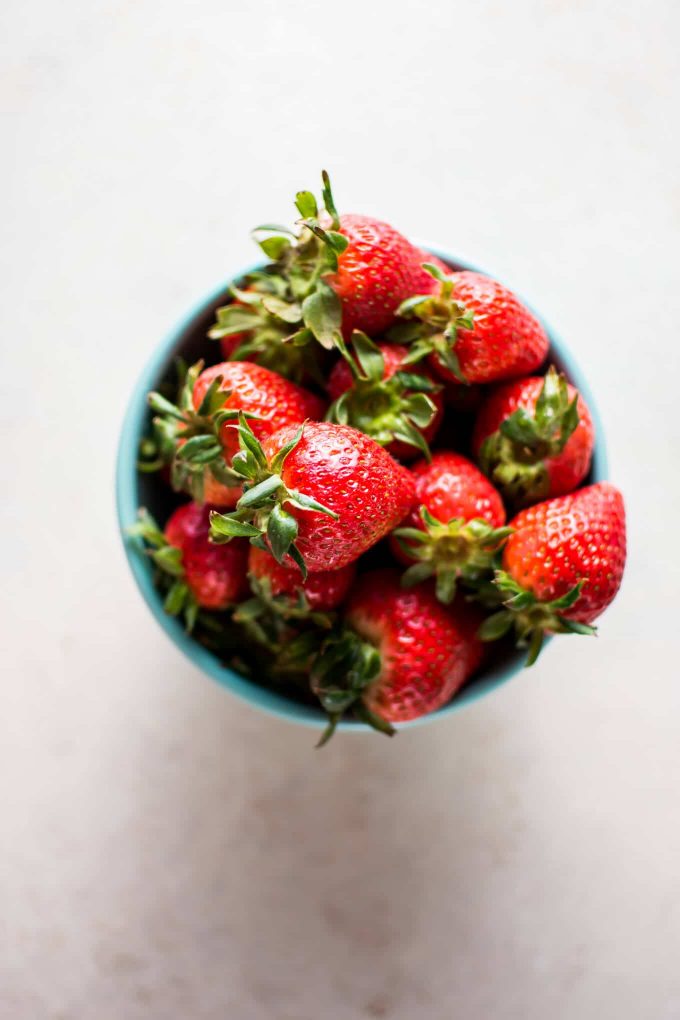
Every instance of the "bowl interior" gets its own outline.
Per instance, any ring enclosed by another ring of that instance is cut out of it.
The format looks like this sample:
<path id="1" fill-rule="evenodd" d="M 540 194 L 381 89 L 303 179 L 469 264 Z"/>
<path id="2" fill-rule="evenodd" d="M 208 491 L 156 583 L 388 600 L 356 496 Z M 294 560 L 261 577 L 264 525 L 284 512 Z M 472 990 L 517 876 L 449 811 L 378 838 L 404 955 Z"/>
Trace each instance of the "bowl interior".
<path id="1" fill-rule="evenodd" d="M 154 586 L 151 564 L 141 553 L 140 542 L 127 536 L 126 529 L 135 522 L 139 507 L 144 506 L 161 522 L 165 521 L 174 507 L 186 498 L 177 496 L 154 475 L 141 474 L 135 469 L 140 440 L 148 433 L 150 416 L 146 400 L 147 392 L 173 376 L 176 357 L 181 356 L 189 365 L 200 358 L 214 363 L 219 348 L 205 336 L 214 319 L 215 309 L 229 300 L 228 284 L 224 284 L 197 305 L 158 347 L 141 374 L 131 398 L 120 438 L 116 483 L 118 516 L 126 554 L 138 587 L 158 622 L 183 653 L 212 678 L 238 696 L 263 710 L 283 718 L 316 728 L 325 726 L 325 718 L 320 709 L 278 692 L 244 676 L 222 663 L 218 657 L 187 634 L 179 620 L 169 616 L 163 611 L 163 598 Z M 523 668 L 525 653 L 502 646 L 479 675 L 471 680 L 451 702 L 436 712 L 408 723 L 400 724 L 400 728 L 427 723 L 446 716 L 490 692 Z M 591 411 L 596 429 L 596 447 L 589 477 L 584 484 L 606 479 L 607 471 L 605 440 L 596 405 L 586 381 L 566 346 L 534 308 L 552 343 L 549 358 L 581 392 Z M 473 265 L 433 245 L 423 244 L 425 249 L 437 255 L 455 269 L 479 269 Z M 340 722 L 340 728 L 347 730 L 367 730 L 364 724 L 348 719 Z M 241 280 L 253 267 L 249 267 L 234 275 L 233 281 Z"/>

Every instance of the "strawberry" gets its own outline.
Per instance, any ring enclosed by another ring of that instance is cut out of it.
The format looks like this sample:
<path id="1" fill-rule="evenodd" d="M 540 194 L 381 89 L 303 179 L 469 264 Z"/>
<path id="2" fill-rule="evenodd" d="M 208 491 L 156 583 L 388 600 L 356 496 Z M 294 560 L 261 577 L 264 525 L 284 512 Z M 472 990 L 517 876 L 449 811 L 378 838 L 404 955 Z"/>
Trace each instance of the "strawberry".
<path id="1" fill-rule="evenodd" d="M 176 423 L 178 437 L 176 454 L 173 463 L 173 484 L 176 489 L 190 492 L 198 502 L 210 502 L 221 507 L 234 507 L 240 497 L 242 476 L 231 469 L 232 458 L 239 449 L 238 433 L 233 426 L 241 413 L 251 418 L 253 431 L 258 438 L 263 438 L 288 424 L 298 424 L 308 418 L 318 418 L 323 415 L 324 405 L 318 397 L 279 375 L 259 365 L 248 362 L 225 362 L 203 370 L 201 361 L 190 368 L 180 407 L 171 404 L 158 393 L 149 394 L 149 402 L 153 409 Z"/>
<path id="2" fill-rule="evenodd" d="M 486 620 L 481 630 L 482 639 L 492 640 L 515 628 L 519 645 L 529 645 L 528 666 L 537 659 L 545 633 L 593 634 L 596 630 L 590 625 L 613 600 L 620 586 L 626 558 L 626 532 L 624 503 L 620 492 L 610 483 L 602 482 L 535 505 L 521 511 L 510 523 L 513 531 L 503 550 L 502 571 L 497 572 L 495 583 L 504 600 L 504 608 Z"/>
<path id="3" fill-rule="evenodd" d="M 310 191 L 302 191 L 296 195 L 296 206 L 301 218 L 297 234 L 284 228 L 265 226 L 255 230 L 255 237 L 267 257 L 274 260 L 265 270 L 254 275 L 250 283 L 257 295 L 248 297 L 248 291 L 232 291 L 238 300 L 250 304 L 247 314 L 233 305 L 218 311 L 218 322 L 211 332 L 215 338 L 248 330 L 249 336 L 245 350 L 260 350 L 268 344 L 274 353 L 282 347 L 303 348 L 313 340 L 329 350 L 336 347 L 342 350 L 355 329 L 374 335 L 381 333 L 394 323 L 397 306 L 410 295 L 433 290 L 437 285 L 422 267 L 422 252 L 387 223 L 368 217 L 351 214 L 339 216 L 334 203 L 328 175 L 323 172 L 323 209 Z"/>
<path id="4" fill-rule="evenodd" d="M 485 383 L 522 375 L 536 369 L 547 355 L 549 342 L 542 325 L 511 291 L 493 279 L 472 271 L 453 272 L 447 276 L 435 267 L 431 267 L 432 276 L 439 281 L 439 292 L 434 294 L 429 290 L 408 299 L 398 308 L 398 316 L 415 321 L 402 324 L 393 332 L 396 342 L 411 342 L 410 362 L 415 362 L 428 355 L 435 370 L 442 378 L 469 383 Z"/>
<path id="5" fill-rule="evenodd" d="M 268 601 L 279 600 L 286 607 L 292 604 L 303 611 L 325 613 L 335 610 L 344 600 L 351 586 L 355 573 L 355 564 L 351 563 L 337 570 L 311 573 L 304 580 L 298 567 L 294 564 L 280 563 L 266 550 L 251 545 L 248 564 L 248 570 L 251 586 L 256 593 Z"/>
<path id="6" fill-rule="evenodd" d="M 338 359 L 330 375 L 328 391 L 333 403 L 327 414 L 329 420 L 355 427 L 386 447 L 393 456 L 408 460 L 420 453 L 429 456 L 428 442 L 432 441 L 440 425 L 443 414 L 443 403 L 438 386 L 427 371 L 416 374 L 401 370 L 408 349 L 394 344 L 374 344 L 364 333 L 354 332 L 353 345 L 356 358 Z"/>
<path id="7" fill-rule="evenodd" d="M 342 332 L 347 341 L 355 329 L 374 336 L 383 333 L 394 323 L 396 311 L 402 301 L 423 289 L 434 290 L 431 279 L 422 267 L 422 253 L 401 234 L 388 224 L 370 217 L 351 214 L 340 217 L 336 228 L 347 241 L 347 246 L 338 256 L 338 266 L 336 271 L 327 275 L 325 279 L 342 303 Z"/>
<path id="8" fill-rule="evenodd" d="M 351 708 L 358 717 L 384 732 L 393 733 L 392 723 L 408 721 L 434 711 L 447 703 L 478 667 L 482 658 L 482 645 L 477 636 L 480 620 L 477 610 L 463 602 L 447 607 L 438 602 L 430 585 L 410 590 L 402 589 L 397 571 L 386 569 L 363 575 L 351 594 L 344 615 L 345 627 L 328 638 L 311 668 L 312 687 L 329 715 L 329 725 L 320 743 L 330 738 L 341 715 Z"/>
<path id="9" fill-rule="evenodd" d="M 298 428 L 288 427 L 280 430 L 260 444 L 243 415 L 238 426 L 241 450 L 232 460 L 232 467 L 244 477 L 244 493 L 233 514 L 211 514 L 211 534 L 214 542 L 228 541 L 235 536 L 249 537 L 261 547 L 265 541 L 279 563 L 289 554 L 304 573 L 338 569 L 353 561 L 395 527 L 410 509 L 414 493 L 413 477 L 374 440 L 351 427 L 325 422 L 310 422 Z"/>
<path id="10" fill-rule="evenodd" d="M 441 602 L 450 603 L 455 595 L 457 579 L 476 581 L 491 569 L 495 552 L 510 532 L 505 526 L 505 511 L 499 494 L 474 464 L 458 453 L 442 451 L 434 454 L 431 463 L 420 461 L 412 469 L 415 485 L 415 503 L 403 526 L 393 533 L 390 544 L 398 559 L 413 564 L 402 577 L 402 584 L 408 587 L 435 576 L 437 596 Z"/>
<path id="11" fill-rule="evenodd" d="M 583 399 L 552 366 L 545 377 L 530 377 L 501 385 L 489 396 L 479 411 L 473 435 L 473 449 L 484 471 L 504 495 L 508 502 L 518 507 L 572 491 L 582 482 L 589 470 L 594 444 L 594 426 L 588 409 Z"/>
<path id="12" fill-rule="evenodd" d="M 247 576 L 248 545 L 243 539 L 226 546 L 217 546 L 209 541 L 209 515 L 212 508 L 191 502 L 177 508 L 171 516 L 163 533 L 148 512 L 141 510 L 138 523 L 129 530 L 131 534 L 141 537 L 151 548 L 151 556 L 155 564 L 170 580 L 164 608 L 171 615 L 184 614 L 188 630 L 193 629 L 199 609 L 222 610 L 241 600 L 248 591 Z"/>

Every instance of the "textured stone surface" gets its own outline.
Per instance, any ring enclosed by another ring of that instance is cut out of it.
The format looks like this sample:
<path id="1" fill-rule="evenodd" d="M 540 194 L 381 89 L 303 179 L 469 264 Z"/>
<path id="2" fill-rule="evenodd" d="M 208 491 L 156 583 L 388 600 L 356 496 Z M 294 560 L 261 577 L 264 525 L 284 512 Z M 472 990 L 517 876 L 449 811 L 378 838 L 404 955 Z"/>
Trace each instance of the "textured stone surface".
<path id="1" fill-rule="evenodd" d="M 671 533 L 680 500 L 675 389 L 678 377 L 677 6 L 673 1 L 435 4 L 343 4 L 339 9 L 304 3 L 184 3 L 11 1 L 2 12 L 3 120 L 1 279 L 3 497 L 1 501 L 3 677 L 0 700 L 0 1017 L 4 1020 L 373 1020 L 600 1020 L 672 1020 L 680 1015 L 680 827 L 676 808 L 680 777 L 677 597 L 680 571 Z M 620 599 L 602 621 L 600 640 L 560 641 L 533 671 L 458 717 L 387 740 L 350 737 L 315 755 L 309 734 L 254 713 L 199 676 L 160 634 L 134 589 L 119 546 L 112 509 L 112 463 L 120 418 L 140 362 L 176 318 L 228 271 L 254 257 L 245 233 L 256 222 L 288 218 L 294 190 L 315 185 L 321 164 L 332 170 L 341 208 L 377 213 L 405 230 L 469 254 L 530 295 L 584 360 L 608 427 L 613 470 L 629 501 L 632 560 Z"/>

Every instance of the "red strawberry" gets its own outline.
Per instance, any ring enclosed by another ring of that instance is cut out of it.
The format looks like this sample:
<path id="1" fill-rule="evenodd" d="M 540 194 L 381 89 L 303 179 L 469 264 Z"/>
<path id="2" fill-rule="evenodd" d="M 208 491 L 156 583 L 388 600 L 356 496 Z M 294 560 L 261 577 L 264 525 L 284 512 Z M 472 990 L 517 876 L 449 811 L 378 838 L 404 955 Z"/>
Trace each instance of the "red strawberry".
<path id="1" fill-rule="evenodd" d="M 332 421 L 353 426 L 373 438 L 397 458 L 411 459 L 420 452 L 429 455 L 428 443 L 432 441 L 440 425 L 443 414 L 443 402 L 437 385 L 428 372 L 415 373 L 401 370 L 408 349 L 391 343 L 375 345 L 365 334 L 355 332 L 353 340 L 356 360 L 350 358 L 337 360 L 329 378 L 328 391 L 333 403 L 327 416 Z"/>
<path id="2" fill-rule="evenodd" d="M 298 424 L 309 418 L 315 420 L 322 417 L 325 409 L 321 400 L 315 395 L 262 366 L 244 362 L 226 362 L 206 368 L 199 376 L 193 390 L 193 408 L 198 412 L 212 384 L 219 378 L 218 393 L 222 396 L 217 405 L 220 409 L 242 411 L 254 416 L 251 422 L 252 431 L 259 440 L 290 424 Z M 230 422 L 235 419 L 228 419 L 220 425 L 219 436 L 225 459 L 228 463 L 239 448 L 238 433 Z"/>
<path id="3" fill-rule="evenodd" d="M 239 601 L 247 592 L 247 572 L 248 544 L 242 540 L 226 546 L 217 546 L 209 541 L 210 526 L 209 517 L 212 508 L 191 502 L 180 507 L 172 514 L 166 525 L 165 536 L 169 545 L 180 549 L 185 581 L 198 606 L 208 609 L 223 609 Z"/>
<path id="4" fill-rule="evenodd" d="M 341 216 L 336 230 L 349 242 L 338 258 L 337 270 L 325 278 L 342 303 L 342 331 L 346 341 L 356 329 L 375 336 L 385 332 L 394 322 L 397 308 L 406 298 L 425 289 L 434 290 L 430 276 L 422 268 L 422 252 L 387 223 L 365 216 L 351 214 Z"/>
<path id="5" fill-rule="evenodd" d="M 258 595 L 265 587 L 267 599 L 285 596 L 290 600 L 296 600 L 301 594 L 309 611 L 325 613 L 335 610 L 344 600 L 355 576 L 355 563 L 349 564 L 337 570 L 308 574 L 304 581 L 299 569 L 295 564 L 287 565 L 278 563 L 270 553 L 255 546 L 250 546 L 248 568 L 251 584 Z"/>
<path id="6" fill-rule="evenodd" d="M 363 575 L 350 596 L 344 616 L 348 628 L 329 638 L 312 668 L 312 686 L 329 715 L 330 722 L 322 742 L 329 738 L 342 713 L 351 707 L 359 718 L 388 733 L 394 732 L 388 724 L 410 720 L 434 711 L 447 703 L 478 667 L 482 658 L 482 645 L 476 636 L 481 618 L 477 611 L 463 602 L 447 608 L 438 602 L 430 585 L 407 591 L 401 587 L 397 572 L 387 569 Z"/>
<path id="7" fill-rule="evenodd" d="M 549 343 L 545 330 L 534 316 L 511 291 L 493 279 L 472 271 L 453 272 L 448 277 L 437 270 L 432 271 L 440 283 L 439 292 L 434 294 L 429 290 L 404 302 L 397 311 L 400 316 L 417 321 L 396 328 L 395 340 L 412 342 L 410 361 L 416 361 L 429 355 L 432 364 L 441 378 L 471 383 L 484 383 L 523 375 L 537 368 L 547 355 Z"/>
<path id="8" fill-rule="evenodd" d="M 412 468 L 416 496 L 414 506 L 404 523 L 392 536 L 391 545 L 394 553 L 402 562 L 413 563 L 402 579 L 404 585 L 411 586 L 435 575 L 437 597 L 446 604 L 454 598 L 457 579 L 476 581 L 491 569 L 494 553 L 510 531 L 504 527 L 505 511 L 499 494 L 474 464 L 458 453 L 443 451 L 434 454 L 431 463 L 420 461 Z"/>
<path id="9" fill-rule="evenodd" d="M 588 409 L 583 399 L 552 366 L 545 377 L 530 377 L 500 386 L 486 400 L 479 412 L 473 436 L 473 449 L 485 473 L 490 477 L 510 503 L 520 506 L 553 496 L 562 495 L 576 488 L 588 473 L 594 445 L 594 426 Z"/>
<path id="10" fill-rule="evenodd" d="M 498 572 L 495 583 L 506 599 L 505 608 L 487 619 L 482 629 L 483 638 L 489 640 L 502 635 L 515 626 L 519 644 L 530 646 L 528 665 L 537 658 L 545 632 L 590 634 L 595 631 L 590 625 L 614 599 L 622 579 L 626 554 L 625 508 L 620 492 L 608 482 L 602 482 L 538 504 L 521 511 L 510 523 L 514 531 L 504 547 L 502 572 Z"/>
<path id="11" fill-rule="evenodd" d="M 167 543 L 183 552 L 194 547 L 199 548 L 209 542 L 209 506 L 202 506 L 193 502 L 187 502 L 179 507 L 172 513 L 165 526 L 164 533 Z"/>
<path id="12" fill-rule="evenodd" d="M 252 418 L 252 428 L 257 438 L 264 438 L 287 424 L 298 424 L 308 418 L 320 418 L 324 412 L 324 405 L 318 397 L 279 375 L 257 364 L 239 361 L 222 363 L 201 371 L 201 362 L 191 368 L 181 408 L 175 407 L 158 394 L 152 393 L 148 401 L 154 409 L 174 419 L 179 436 L 173 467 L 173 484 L 176 489 L 190 492 L 198 502 L 210 501 L 221 507 L 233 507 L 241 496 L 241 476 L 232 469 L 232 459 L 239 449 L 239 438 L 235 425 L 240 413 Z"/>
<path id="13" fill-rule="evenodd" d="M 325 348 L 343 347 L 343 336 L 347 341 L 356 329 L 376 336 L 394 324 L 397 306 L 411 294 L 433 291 L 437 285 L 422 267 L 423 253 L 390 225 L 369 217 L 351 214 L 340 217 L 334 203 L 328 175 L 323 172 L 323 209 L 310 191 L 302 191 L 296 195 L 296 206 L 301 217 L 299 234 L 268 227 L 259 228 L 260 243 L 266 255 L 275 261 L 264 278 L 274 294 L 263 302 L 296 347 L 302 347 L 314 338 Z"/>
<path id="14" fill-rule="evenodd" d="M 281 562 L 288 553 L 310 572 L 338 569 L 353 561 L 395 527 L 409 510 L 413 499 L 414 487 L 412 476 L 371 438 L 350 427 L 324 422 L 310 422 L 297 430 L 293 427 L 281 429 L 260 445 L 243 418 L 239 430 L 242 451 L 232 463 L 246 477 L 245 492 L 232 515 L 211 515 L 213 541 L 229 541 L 232 536 L 248 536 L 258 540 L 263 532 L 276 559 Z"/>
<path id="15" fill-rule="evenodd" d="M 164 607 L 170 615 L 184 614 L 189 631 L 193 628 L 199 608 L 218 610 L 227 608 L 241 600 L 248 591 L 247 576 L 248 544 L 242 539 L 225 546 L 217 546 L 209 541 L 209 515 L 212 508 L 191 502 L 180 507 L 170 516 L 163 533 L 146 511 L 140 511 L 140 521 L 130 532 L 143 538 L 151 548 L 151 555 L 156 565 L 171 580 Z"/>

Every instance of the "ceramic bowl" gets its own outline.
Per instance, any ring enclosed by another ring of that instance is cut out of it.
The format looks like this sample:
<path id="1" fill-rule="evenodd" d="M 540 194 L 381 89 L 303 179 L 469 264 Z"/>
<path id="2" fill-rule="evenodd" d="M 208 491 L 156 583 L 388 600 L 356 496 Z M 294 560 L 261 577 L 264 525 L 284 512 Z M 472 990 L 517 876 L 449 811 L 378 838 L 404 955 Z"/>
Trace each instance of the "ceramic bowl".
<path id="1" fill-rule="evenodd" d="M 286 720 L 319 729 L 325 727 L 325 718 L 321 710 L 288 697 L 239 674 L 221 663 L 218 658 L 186 633 L 180 620 L 169 616 L 163 611 L 163 598 L 154 586 L 151 562 L 141 552 L 139 541 L 128 536 L 125 530 L 135 522 L 139 508 L 144 505 L 163 523 L 177 501 L 170 499 L 167 488 L 157 475 L 141 474 L 135 469 L 140 441 L 148 431 L 150 416 L 146 395 L 174 372 L 175 358 L 181 355 L 189 365 L 203 355 L 214 363 L 219 348 L 206 338 L 216 308 L 228 301 L 228 283 L 241 280 L 255 267 L 251 266 L 234 273 L 230 280 L 199 302 L 158 345 L 140 374 L 131 397 L 123 425 L 117 459 L 116 486 L 118 517 L 125 550 L 133 576 L 143 597 L 157 621 L 177 647 L 203 672 L 233 694 L 257 708 Z M 493 691 L 524 669 L 525 652 L 509 651 L 494 660 L 459 692 L 451 702 L 437 711 L 408 723 L 400 724 L 399 728 L 429 724 L 446 717 Z M 550 338 L 550 359 L 580 391 L 589 406 L 596 429 L 596 445 L 590 474 L 586 484 L 607 479 L 607 462 L 604 435 L 596 404 L 583 373 L 566 345 L 530 303 L 525 301 L 540 319 Z M 455 269 L 473 269 L 488 275 L 495 275 L 435 245 L 423 244 L 423 248 L 434 253 Z M 342 730 L 369 731 L 364 724 L 347 718 L 338 725 Z"/>

